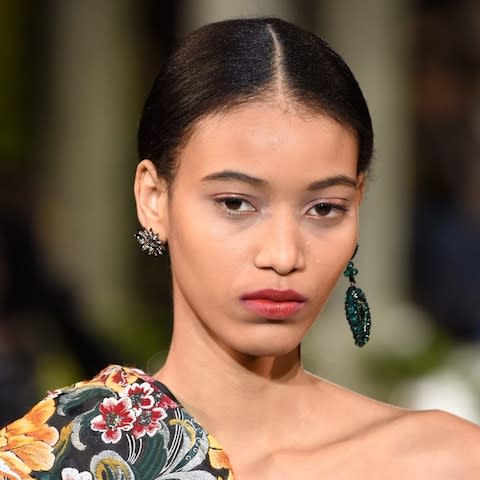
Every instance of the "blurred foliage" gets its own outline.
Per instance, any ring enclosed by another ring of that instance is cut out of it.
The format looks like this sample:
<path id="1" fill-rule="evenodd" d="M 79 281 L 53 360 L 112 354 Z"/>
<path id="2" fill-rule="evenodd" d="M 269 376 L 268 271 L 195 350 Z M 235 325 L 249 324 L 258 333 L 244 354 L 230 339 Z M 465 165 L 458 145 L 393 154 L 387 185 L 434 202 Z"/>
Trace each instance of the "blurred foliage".
<path id="1" fill-rule="evenodd" d="M 388 398 L 398 383 L 414 379 L 421 376 L 427 375 L 445 364 L 451 351 L 454 346 L 450 338 L 447 333 L 437 330 L 425 347 L 413 354 L 407 356 L 389 351 L 376 351 L 368 355 L 366 358 L 365 366 L 375 385 L 381 390 L 379 393 L 383 398 Z"/>

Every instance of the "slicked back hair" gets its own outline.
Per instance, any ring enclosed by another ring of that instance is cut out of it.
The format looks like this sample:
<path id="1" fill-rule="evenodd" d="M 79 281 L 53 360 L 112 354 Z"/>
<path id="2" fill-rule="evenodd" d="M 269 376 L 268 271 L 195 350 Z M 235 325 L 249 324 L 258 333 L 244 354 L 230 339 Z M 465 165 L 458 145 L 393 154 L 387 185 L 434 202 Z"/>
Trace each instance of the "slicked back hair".
<path id="1" fill-rule="evenodd" d="M 373 131 L 369 111 L 360 87 L 348 66 L 321 38 L 292 24 L 277 18 L 254 18 L 229 20 L 208 24 L 189 34 L 167 60 L 156 79 L 145 105 L 138 132 L 138 149 L 139 159 L 151 159 L 156 166 L 158 174 L 169 182 L 174 178 L 179 149 L 183 146 L 199 121 L 209 115 L 228 110 L 250 101 L 283 98 L 312 113 L 326 114 L 354 132 L 358 142 L 357 173 L 366 172 L 370 166 L 373 148 Z"/>

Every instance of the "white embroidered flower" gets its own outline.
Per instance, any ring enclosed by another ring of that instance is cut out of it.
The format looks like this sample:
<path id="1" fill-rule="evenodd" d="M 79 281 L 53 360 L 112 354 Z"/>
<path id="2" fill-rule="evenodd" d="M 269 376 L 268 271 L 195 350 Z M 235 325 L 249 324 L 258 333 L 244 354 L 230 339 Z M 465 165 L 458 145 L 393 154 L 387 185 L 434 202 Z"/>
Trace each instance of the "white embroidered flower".
<path id="1" fill-rule="evenodd" d="M 68 467 L 62 470 L 62 480 L 93 480 L 92 474 L 88 471 L 79 472 L 77 469 Z"/>

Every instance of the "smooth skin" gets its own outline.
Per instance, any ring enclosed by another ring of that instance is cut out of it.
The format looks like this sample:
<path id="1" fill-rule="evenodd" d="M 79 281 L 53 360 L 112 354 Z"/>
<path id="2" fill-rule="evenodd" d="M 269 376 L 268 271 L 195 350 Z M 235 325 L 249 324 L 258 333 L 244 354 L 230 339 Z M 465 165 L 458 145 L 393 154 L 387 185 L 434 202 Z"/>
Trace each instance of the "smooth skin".
<path id="1" fill-rule="evenodd" d="M 162 240 L 168 240 L 172 271 L 174 311 L 174 330 L 168 358 L 155 377 L 167 385 L 192 415 L 218 440 L 230 459 L 236 480 L 275 480 L 299 478 L 346 479 L 480 479 L 480 428 L 457 417 L 437 411 L 414 412 L 383 404 L 311 375 L 301 366 L 300 343 L 318 315 L 353 253 L 358 237 L 358 220 L 365 179 L 356 172 L 358 149 L 355 133 L 326 115 L 309 113 L 286 101 L 278 101 L 251 102 L 221 114 L 210 115 L 199 122 L 179 154 L 177 174 L 170 185 L 157 176 L 153 163 L 145 159 L 138 165 L 134 187 L 140 224 L 157 232 Z M 239 298 L 244 294 L 262 288 L 293 289 L 307 298 L 304 308 L 290 317 L 275 321 L 259 317 L 246 309 Z"/>

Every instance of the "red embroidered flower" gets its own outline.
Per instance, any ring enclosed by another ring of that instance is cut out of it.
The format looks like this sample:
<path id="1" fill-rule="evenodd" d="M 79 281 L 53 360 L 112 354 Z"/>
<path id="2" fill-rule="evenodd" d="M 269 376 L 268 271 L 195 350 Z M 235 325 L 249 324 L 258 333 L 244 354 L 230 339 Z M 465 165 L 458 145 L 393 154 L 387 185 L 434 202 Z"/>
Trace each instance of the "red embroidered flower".
<path id="1" fill-rule="evenodd" d="M 141 385 L 137 383 L 130 385 L 122 396 L 128 396 L 131 400 L 133 408 L 148 409 L 154 407 L 155 400 L 153 394 L 154 390 L 150 384 L 144 381 Z"/>
<path id="2" fill-rule="evenodd" d="M 99 407 L 100 414 L 91 420 L 91 426 L 92 430 L 102 432 L 102 440 L 106 443 L 116 443 L 121 439 L 122 431 L 127 431 L 131 430 L 136 419 L 135 411 L 132 408 L 131 399 L 127 397 L 116 400 L 113 396 L 103 400 Z"/>
<path id="3" fill-rule="evenodd" d="M 143 409 L 136 409 L 137 417 L 136 421 L 133 428 L 132 433 L 135 438 L 140 438 L 147 434 L 151 437 L 155 435 L 158 430 L 162 428 L 161 420 L 167 416 L 165 410 L 162 408 L 158 407 L 154 408 L 142 410 Z"/>
<path id="4" fill-rule="evenodd" d="M 158 401 L 156 406 L 164 409 L 175 408 L 179 405 L 168 396 L 164 394 L 163 393 L 161 397 Z"/>
<path id="5" fill-rule="evenodd" d="M 112 382 L 119 385 L 120 386 L 126 386 L 127 384 L 127 376 L 125 372 L 122 368 L 115 370 L 112 376 L 111 377 Z"/>

